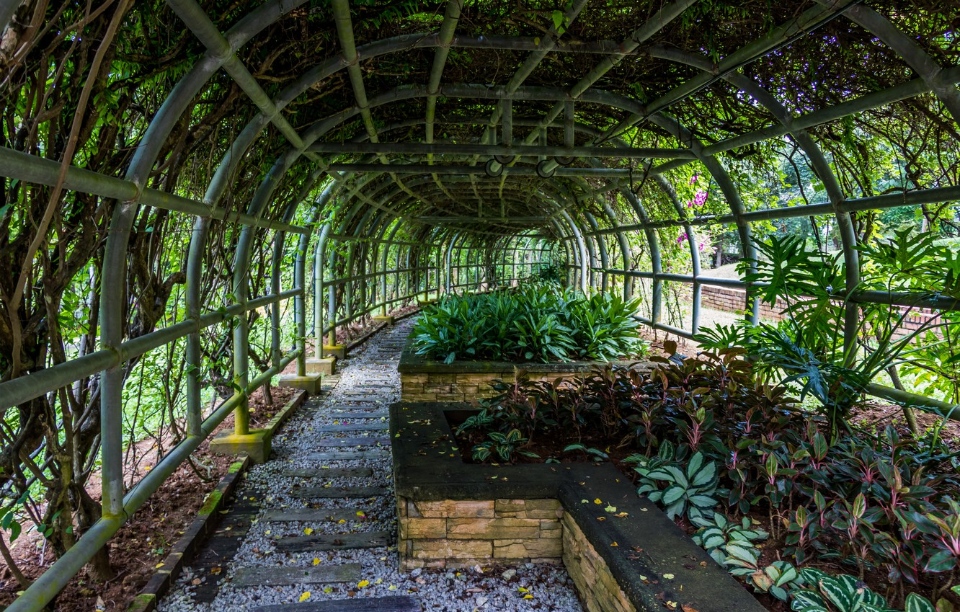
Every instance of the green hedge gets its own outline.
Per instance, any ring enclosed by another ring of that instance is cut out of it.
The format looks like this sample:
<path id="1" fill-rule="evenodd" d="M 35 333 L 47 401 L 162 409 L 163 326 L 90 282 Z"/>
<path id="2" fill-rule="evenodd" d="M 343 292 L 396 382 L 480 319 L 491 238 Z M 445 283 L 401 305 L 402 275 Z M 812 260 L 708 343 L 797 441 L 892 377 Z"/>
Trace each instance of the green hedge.
<path id="1" fill-rule="evenodd" d="M 648 344 L 637 336 L 638 321 L 634 317 L 640 302 L 639 298 L 626 302 L 618 296 L 610 293 L 598 293 L 591 296 L 545 284 L 508 291 L 462 296 L 446 296 L 436 303 L 424 308 L 414 330 L 416 353 L 449 363 L 457 359 L 526 362 L 538 361 L 605 360 L 644 355 Z"/>

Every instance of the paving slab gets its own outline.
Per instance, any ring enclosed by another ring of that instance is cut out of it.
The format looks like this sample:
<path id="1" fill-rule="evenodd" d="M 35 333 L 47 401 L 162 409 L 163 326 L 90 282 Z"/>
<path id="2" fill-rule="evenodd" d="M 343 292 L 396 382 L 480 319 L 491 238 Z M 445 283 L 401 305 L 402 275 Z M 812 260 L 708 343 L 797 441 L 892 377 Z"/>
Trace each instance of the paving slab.
<path id="1" fill-rule="evenodd" d="M 257 608 L 252 612 L 420 612 L 422 608 L 419 601 L 409 596 L 369 598 L 367 597 L 344 600 L 333 600 L 321 602 L 308 602 L 296 604 L 286 604 L 266 606 Z"/>
<path id="2" fill-rule="evenodd" d="M 329 416 L 340 419 L 372 419 L 389 418 L 389 412 L 382 410 L 376 410 L 374 411 L 354 411 L 330 412 Z"/>
<path id="3" fill-rule="evenodd" d="M 390 493 L 390 490 L 384 487 L 305 487 L 291 490 L 289 494 L 293 497 L 303 499 L 326 499 L 349 498 L 365 498 L 381 496 Z"/>
<path id="4" fill-rule="evenodd" d="M 243 567 L 238 569 L 235 573 L 231 584 L 238 587 L 259 586 L 286 586 L 304 584 L 318 584 L 352 582 L 360 581 L 361 567 L 358 563 L 336 565 L 308 567 L 285 567 L 265 566 Z"/>
<path id="5" fill-rule="evenodd" d="M 331 437 L 320 438 L 315 441 L 314 446 L 321 447 L 345 447 L 368 446 L 388 446 L 390 441 L 388 437 L 376 436 L 354 436 L 352 437 L 335 438 Z"/>
<path id="6" fill-rule="evenodd" d="M 378 532 L 368 532 L 285 537 L 276 541 L 277 550 L 289 552 L 328 551 L 335 550 L 358 549 L 386 547 L 394 540 L 391 532 L 382 531 Z"/>
<path id="7" fill-rule="evenodd" d="M 347 424 L 329 425 L 316 428 L 317 432 L 331 433 L 361 431 L 383 431 L 389 429 L 389 423 L 385 422 L 377 423 L 363 423 Z"/>
<path id="8" fill-rule="evenodd" d="M 281 475 L 286 477 L 303 478 L 323 478 L 327 479 L 344 478 L 356 478 L 371 477 L 374 471 L 370 468 L 349 467 L 347 468 L 329 468 L 307 469 L 291 469 L 283 471 Z"/>
<path id="9" fill-rule="evenodd" d="M 260 520 L 264 522 L 296 522 L 315 523 L 344 520 L 348 521 L 361 519 L 357 512 L 364 512 L 360 509 L 348 508 L 339 508 L 335 509 L 276 509 L 267 511 Z"/>
<path id="10" fill-rule="evenodd" d="M 389 456 L 387 452 L 388 447 L 371 447 L 370 449 L 358 451 L 334 451 L 308 454 L 303 458 L 307 461 L 314 461 L 323 462 L 343 460 L 363 460 L 370 459 L 375 460 L 380 459 L 384 459 Z"/>

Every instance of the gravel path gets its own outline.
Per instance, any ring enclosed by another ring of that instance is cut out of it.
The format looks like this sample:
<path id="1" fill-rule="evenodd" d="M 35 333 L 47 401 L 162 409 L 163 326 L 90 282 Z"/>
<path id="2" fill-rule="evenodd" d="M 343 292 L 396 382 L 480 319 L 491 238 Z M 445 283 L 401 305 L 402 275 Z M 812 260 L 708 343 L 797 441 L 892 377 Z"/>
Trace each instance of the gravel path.
<path id="1" fill-rule="evenodd" d="M 570 579 L 562 566 L 534 564 L 455 571 L 417 570 L 403 575 L 397 571 L 395 499 L 393 493 L 386 410 L 399 396 L 398 356 L 414 322 L 408 319 L 375 335 L 339 365 L 340 375 L 324 379 L 331 389 L 306 403 L 273 440 L 274 458 L 266 464 L 252 467 L 238 488 L 221 525 L 160 604 L 161 612 L 199 611 L 282 610 L 312 612 L 343 610 L 400 610 L 449 611 L 499 610 L 582 611 Z M 329 446 L 345 438 L 357 446 Z"/>

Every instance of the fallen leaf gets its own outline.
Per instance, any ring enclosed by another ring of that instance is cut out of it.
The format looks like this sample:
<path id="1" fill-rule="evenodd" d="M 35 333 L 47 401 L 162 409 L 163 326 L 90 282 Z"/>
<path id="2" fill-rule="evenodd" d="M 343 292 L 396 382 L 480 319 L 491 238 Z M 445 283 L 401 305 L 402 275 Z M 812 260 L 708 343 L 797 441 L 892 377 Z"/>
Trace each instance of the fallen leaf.
<path id="1" fill-rule="evenodd" d="M 598 505 L 602 504 L 602 500 L 600 498 L 596 498 L 594 501 L 594 504 Z"/>
<path id="2" fill-rule="evenodd" d="M 217 566 L 212 568 L 211 567 L 210 573 L 214 575 L 218 575 L 222 573 L 222 567 Z"/>
<path id="3" fill-rule="evenodd" d="M 619 518 L 625 518 L 629 515 L 628 514 L 627 512 L 619 512 L 621 513 L 617 513 L 615 516 Z"/>
<path id="4" fill-rule="evenodd" d="M 607 505 L 604 509 L 606 513 L 610 513 L 612 514 L 617 512 L 617 508 L 611 505 Z"/>
<path id="5" fill-rule="evenodd" d="M 676 610 L 677 606 L 677 602 L 669 601 L 668 601 L 664 603 L 666 607 L 671 610 Z"/>
<path id="6" fill-rule="evenodd" d="M 397 586 L 393 584 L 391 584 L 388 586 L 388 590 L 393 591 L 397 590 Z"/>
<path id="7" fill-rule="evenodd" d="M 164 562 L 159 562 L 161 563 L 156 564 L 155 568 L 159 568 L 163 566 L 164 564 Z"/>
<path id="8" fill-rule="evenodd" d="M 620 545 L 615 541 L 613 542 L 612 542 L 610 546 L 613 547 L 617 547 Z"/>
<path id="9" fill-rule="evenodd" d="M 311 592 L 309 591 L 305 591 L 307 592 L 302 593 L 299 598 L 299 602 L 303 602 L 311 598 Z"/>
<path id="10" fill-rule="evenodd" d="M 308 527 L 303 530 L 304 534 L 309 536 L 309 535 L 313 534 L 314 530 L 313 528 Z"/>
<path id="11" fill-rule="evenodd" d="M 534 598 L 533 595 L 528 593 L 523 596 L 523 599 L 527 600 L 531 600 Z"/>
<path id="12" fill-rule="evenodd" d="M 370 585 L 370 582 L 367 580 L 361 580 L 361 581 L 357 583 L 357 587 L 362 589 Z"/>
<path id="13" fill-rule="evenodd" d="M 682 605 L 681 607 L 683 612 L 699 612 L 697 609 L 689 605 Z"/>
<path id="14" fill-rule="evenodd" d="M 675 578 L 675 575 L 671 573 L 667 573 L 663 574 L 663 576 L 664 579 L 671 580 Z"/>
<path id="15" fill-rule="evenodd" d="M 312 562 L 313 565 L 316 566 L 320 564 L 321 563 L 321 559 L 319 558 L 314 558 Z"/>
<path id="16" fill-rule="evenodd" d="M 323 591 L 325 594 L 329 594 L 333 592 L 333 588 L 329 586 L 328 586 L 324 588 Z"/>

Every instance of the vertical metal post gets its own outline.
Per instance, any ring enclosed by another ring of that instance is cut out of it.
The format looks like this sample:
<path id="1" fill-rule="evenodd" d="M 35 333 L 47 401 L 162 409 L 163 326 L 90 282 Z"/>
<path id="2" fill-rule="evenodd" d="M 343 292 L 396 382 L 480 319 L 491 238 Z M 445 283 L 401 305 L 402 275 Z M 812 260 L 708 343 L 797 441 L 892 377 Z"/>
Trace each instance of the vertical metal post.
<path id="1" fill-rule="evenodd" d="M 320 360 L 323 356 L 324 300 L 324 256 L 326 243 L 332 223 L 328 222 L 322 225 L 319 237 L 316 244 L 314 254 L 314 296 L 315 356 Z"/>
<path id="2" fill-rule="evenodd" d="M 202 218 L 195 221 L 190 242 L 186 275 L 186 305 L 188 318 L 198 322 L 201 312 L 202 260 L 206 235 L 210 225 L 210 219 Z M 187 362 L 187 423 L 188 435 L 201 435 L 202 411 L 201 390 L 202 347 L 198 324 L 198 329 L 187 336 L 186 358 Z"/>

